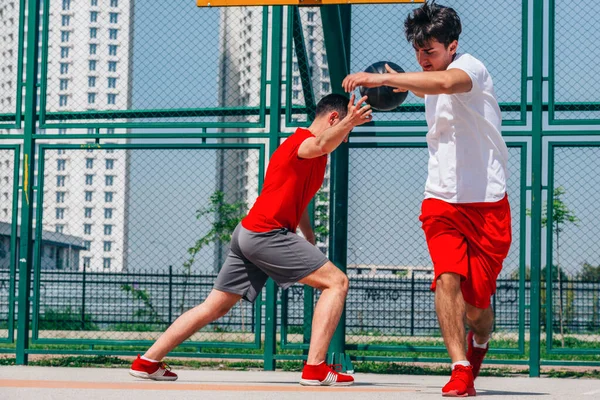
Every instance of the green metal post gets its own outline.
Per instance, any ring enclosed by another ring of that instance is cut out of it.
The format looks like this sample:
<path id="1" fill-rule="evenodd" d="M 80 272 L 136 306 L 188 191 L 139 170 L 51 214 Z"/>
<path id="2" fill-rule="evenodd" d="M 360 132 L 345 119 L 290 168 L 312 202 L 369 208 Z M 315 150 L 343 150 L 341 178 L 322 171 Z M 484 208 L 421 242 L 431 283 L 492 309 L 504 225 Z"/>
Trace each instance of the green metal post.
<path id="1" fill-rule="evenodd" d="M 18 263 L 19 269 L 18 312 L 16 354 L 16 365 L 26 365 L 28 360 L 27 352 L 29 345 L 29 328 L 30 306 L 29 300 L 33 254 L 33 243 L 31 239 L 33 212 L 33 190 L 35 161 L 35 141 L 33 137 L 36 127 L 37 84 L 38 56 L 38 37 L 40 2 L 32 1 L 28 3 L 27 32 L 27 51 L 25 107 L 24 126 L 23 159 L 22 206 Z"/>
<path id="2" fill-rule="evenodd" d="M 271 62 L 270 93 L 270 110 L 279 110 L 281 103 L 282 69 L 282 51 L 283 29 L 283 6 L 276 6 L 272 8 L 272 39 Z M 265 338 L 264 365 L 264 369 L 270 371 L 275 370 L 275 358 L 277 342 L 276 338 L 277 330 L 277 288 L 273 279 L 268 279 L 266 286 Z M 271 155 L 279 145 L 279 136 L 281 121 L 281 115 L 277 112 L 271 112 L 269 116 L 269 151 Z"/>
<path id="3" fill-rule="evenodd" d="M 347 143 L 344 143 L 331 155 L 331 197 L 330 230 L 331 234 L 330 247 L 330 256 L 333 263 L 345 273 L 347 261 L 348 192 L 348 184 L 349 172 L 348 168 L 349 150 Z M 345 76 L 349 73 L 350 57 L 350 37 L 343 32 L 350 32 L 351 5 L 333 5 L 321 7 L 321 14 L 324 31 L 325 44 L 329 66 L 332 91 L 336 93 L 344 94 L 341 84 Z M 341 365 L 343 370 L 353 372 L 353 368 L 349 358 L 345 354 L 345 339 L 346 317 L 344 309 L 329 348 L 329 361 Z"/>
<path id="4" fill-rule="evenodd" d="M 544 43 L 543 28 L 543 0 L 533 0 L 533 49 L 532 70 L 533 74 L 532 85 L 532 179 L 531 183 L 532 191 L 531 248 L 531 285 L 530 302 L 531 306 L 530 313 L 530 357 L 529 364 L 531 377 L 540 377 L 540 308 L 541 264 L 541 239 L 542 197 L 542 126 L 543 112 L 542 108 L 543 96 L 543 47 Z"/>

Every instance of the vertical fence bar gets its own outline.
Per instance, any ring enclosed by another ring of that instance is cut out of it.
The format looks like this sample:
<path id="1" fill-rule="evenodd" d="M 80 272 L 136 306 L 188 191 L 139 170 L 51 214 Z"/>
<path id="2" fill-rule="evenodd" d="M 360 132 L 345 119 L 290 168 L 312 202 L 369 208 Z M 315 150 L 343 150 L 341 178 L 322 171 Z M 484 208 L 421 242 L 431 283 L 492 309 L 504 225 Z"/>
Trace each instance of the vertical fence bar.
<path id="1" fill-rule="evenodd" d="M 415 317 L 414 313 L 415 307 L 415 279 L 414 272 L 415 271 L 411 272 L 411 311 L 410 330 L 411 334 L 409 335 L 414 336 L 414 327 Z"/>
<path id="2" fill-rule="evenodd" d="M 86 276 L 87 268 L 85 262 L 83 266 L 82 283 L 82 296 L 81 317 L 81 329 L 85 331 L 85 311 L 86 301 L 85 303 L 86 295 Z"/>
<path id="3" fill-rule="evenodd" d="M 33 254 L 32 255 L 33 244 L 31 236 L 33 217 L 33 191 L 35 160 L 35 141 L 33 137 L 36 127 L 37 86 L 38 54 L 39 44 L 38 39 L 40 2 L 31 0 L 28 4 L 27 29 L 27 53 L 24 128 L 23 157 L 23 179 L 21 224 L 19 250 L 19 261 L 18 320 L 17 326 L 16 365 L 27 365 L 28 358 L 27 351 L 29 347 L 29 328 L 30 306 L 29 299 L 31 283 L 31 277 Z"/>
<path id="4" fill-rule="evenodd" d="M 531 184 L 532 190 L 531 235 L 531 304 L 530 337 L 530 357 L 529 364 L 531 377 L 540 377 L 540 295 L 541 273 L 541 229 L 542 207 L 542 167 L 542 129 L 543 111 L 542 107 L 543 97 L 543 47 L 544 43 L 543 30 L 543 0 L 533 0 L 533 41 L 532 46 L 533 50 L 532 67 L 533 74 L 532 85 L 532 171 Z"/>
<path id="5" fill-rule="evenodd" d="M 168 302 L 168 319 L 169 327 L 172 323 L 172 310 L 173 280 L 173 273 L 172 269 L 173 269 L 172 265 L 169 265 L 169 275 Z"/>
<path id="6" fill-rule="evenodd" d="M 283 6 L 274 6 L 272 9 L 272 40 L 270 90 L 270 109 L 269 130 L 270 134 L 269 143 L 269 151 L 271 155 L 279 145 L 279 135 L 281 123 L 281 116 L 279 111 L 281 106 L 282 64 L 283 17 Z M 275 359 L 277 340 L 276 341 L 277 325 L 277 288 L 273 279 L 268 279 L 266 286 L 265 344 L 264 359 L 264 369 L 270 371 L 275 370 Z"/>

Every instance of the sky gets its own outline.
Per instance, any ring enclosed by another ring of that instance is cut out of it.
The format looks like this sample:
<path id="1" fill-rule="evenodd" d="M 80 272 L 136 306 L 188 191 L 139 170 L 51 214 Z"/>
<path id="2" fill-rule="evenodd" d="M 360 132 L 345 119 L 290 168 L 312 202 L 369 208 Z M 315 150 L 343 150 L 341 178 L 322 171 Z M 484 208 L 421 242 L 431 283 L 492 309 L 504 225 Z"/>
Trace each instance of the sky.
<path id="1" fill-rule="evenodd" d="M 218 34 L 219 9 L 195 8 L 194 2 L 162 2 L 148 0 L 135 2 L 132 109 L 205 107 L 217 105 Z M 408 265 L 430 265 L 425 242 L 417 219 L 426 176 L 427 150 L 423 149 L 352 149 L 350 155 L 348 263 Z M 208 229 L 208 222 L 197 222 L 194 211 L 204 206 L 215 185 L 216 151 L 187 151 L 133 151 L 131 156 L 130 265 L 132 269 L 161 269 L 169 265 L 180 268 L 190 244 Z M 446 4 L 456 7 L 464 25 L 458 50 L 470 53 L 483 61 L 492 75 L 499 102 L 520 102 L 522 26 L 521 0 L 502 1 L 450 0 Z M 600 178 L 592 172 L 600 161 L 597 149 L 568 149 L 557 153 L 557 183 L 566 188 L 565 202 L 580 219 L 579 225 L 565 226 L 561 236 L 561 264 L 575 272 L 584 261 L 600 265 L 600 251 L 594 239 L 599 237 L 597 202 L 600 196 L 595 189 L 600 185 Z M 597 30 L 591 29 L 595 13 L 558 4 L 557 31 L 557 101 L 590 101 L 597 98 L 600 84 L 595 78 L 600 54 L 594 45 L 600 37 Z M 419 70 L 412 49 L 402 34 L 402 20 L 414 6 L 408 5 L 354 6 L 352 21 L 352 48 L 351 71 L 358 71 L 375 61 L 391 60 L 408 71 Z M 518 209 L 520 151 L 511 148 L 509 194 L 515 214 Z M 513 248 L 507 262 L 507 271 L 516 268 L 518 261 L 518 239 L 523 232 L 515 232 Z M 376 114 L 377 121 L 400 118 L 423 119 L 422 115 Z M 203 270 L 212 268 L 211 249 L 206 249 L 197 268 Z M 416 97 L 409 96 L 406 103 L 420 103 Z M 506 119 L 517 119 L 519 115 L 509 114 Z M 573 29 L 577 31 L 577 41 L 573 40 Z"/>

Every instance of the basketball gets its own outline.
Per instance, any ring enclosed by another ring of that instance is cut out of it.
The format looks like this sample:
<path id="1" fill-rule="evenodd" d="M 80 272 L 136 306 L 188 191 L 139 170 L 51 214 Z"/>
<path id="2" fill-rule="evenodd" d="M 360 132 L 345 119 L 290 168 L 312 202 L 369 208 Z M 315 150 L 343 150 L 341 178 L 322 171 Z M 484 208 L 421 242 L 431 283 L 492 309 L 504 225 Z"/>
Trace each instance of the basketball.
<path id="1" fill-rule="evenodd" d="M 368 96 L 367 102 L 374 109 L 381 111 L 389 111 L 393 110 L 403 103 L 407 97 L 408 92 L 394 92 L 394 87 L 384 86 L 372 88 L 367 88 L 360 86 L 360 92 L 361 96 Z M 381 61 L 373 64 L 366 68 L 365 72 L 370 73 L 388 73 L 385 67 L 386 63 L 394 70 L 400 73 L 405 72 L 402 68 L 393 62 L 385 61 Z"/>

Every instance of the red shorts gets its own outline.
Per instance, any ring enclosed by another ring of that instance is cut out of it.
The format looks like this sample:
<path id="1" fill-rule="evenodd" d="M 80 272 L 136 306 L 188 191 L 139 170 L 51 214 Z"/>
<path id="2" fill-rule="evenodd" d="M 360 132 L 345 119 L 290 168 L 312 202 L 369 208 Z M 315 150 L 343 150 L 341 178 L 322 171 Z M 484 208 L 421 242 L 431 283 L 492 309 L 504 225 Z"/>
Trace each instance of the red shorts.
<path id="1" fill-rule="evenodd" d="M 434 266 L 434 279 L 430 290 L 435 291 L 436 281 L 441 274 L 451 272 L 461 276 L 461 289 L 465 302 L 475 307 L 485 309 L 490 305 L 490 299 L 496 290 L 496 281 L 509 250 L 511 242 L 511 215 L 509 202 L 506 196 L 502 200 L 492 203 L 470 203 L 456 204 L 434 199 L 423 200 L 420 219 Z"/>

